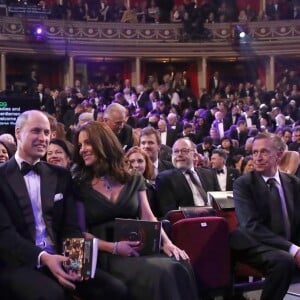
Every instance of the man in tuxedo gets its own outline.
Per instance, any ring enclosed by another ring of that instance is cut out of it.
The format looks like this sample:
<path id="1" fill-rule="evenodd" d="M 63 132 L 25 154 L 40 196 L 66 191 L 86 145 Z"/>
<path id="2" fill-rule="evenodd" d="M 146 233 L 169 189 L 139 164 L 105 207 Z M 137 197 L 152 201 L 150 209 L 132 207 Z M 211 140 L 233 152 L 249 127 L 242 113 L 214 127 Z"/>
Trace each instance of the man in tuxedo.
<path id="1" fill-rule="evenodd" d="M 203 206 L 207 204 L 207 197 L 206 195 L 207 191 L 220 191 L 216 176 L 210 169 L 194 169 L 194 160 L 196 153 L 196 145 L 190 140 L 186 138 L 179 138 L 174 144 L 172 148 L 172 162 L 175 168 L 159 173 L 156 179 L 157 196 L 158 206 L 158 217 L 163 217 L 168 211 L 177 209 L 181 206 Z"/>
<path id="2" fill-rule="evenodd" d="M 220 87 L 220 83 L 219 72 L 217 71 L 216 70 L 211 78 L 210 77 L 209 84 L 209 91 L 210 95 L 213 95 L 218 92 Z"/>
<path id="3" fill-rule="evenodd" d="M 224 136 L 225 131 L 229 129 L 230 125 L 228 121 L 229 120 L 224 119 L 223 112 L 219 111 L 218 110 L 215 114 L 215 120 L 212 122 L 211 127 L 216 129 L 220 138 L 223 138 Z"/>
<path id="4" fill-rule="evenodd" d="M 132 127 L 126 124 L 126 111 L 125 107 L 118 103 L 113 103 L 108 106 L 104 112 L 104 121 L 112 130 L 118 138 L 125 151 L 129 150 L 133 145 L 133 134 Z"/>
<path id="5" fill-rule="evenodd" d="M 193 143 L 197 143 L 196 134 L 194 132 L 194 127 L 192 123 L 186 122 L 185 122 L 183 126 L 183 131 L 181 133 L 177 134 L 176 139 L 183 138 L 189 138 Z"/>
<path id="6" fill-rule="evenodd" d="M 232 125 L 227 133 L 227 134 L 230 138 L 238 141 L 239 142 L 239 146 L 244 146 L 248 137 L 248 131 L 246 123 L 247 122 L 243 119 L 238 120 L 238 121 L 236 126 Z"/>
<path id="7" fill-rule="evenodd" d="M 253 127 L 257 128 L 258 130 L 260 127 L 259 120 L 257 115 L 254 110 L 254 106 L 252 105 L 246 105 L 244 108 L 244 113 L 239 119 L 239 120 L 242 119 L 246 121 L 247 127 L 249 129 Z"/>
<path id="8" fill-rule="evenodd" d="M 211 161 L 211 165 L 217 176 L 219 186 L 220 186 L 221 191 L 232 191 L 233 189 L 233 183 L 240 175 L 239 171 L 237 169 L 229 167 L 226 166 L 227 154 L 224 149 L 214 149 L 212 153 Z"/>
<path id="9" fill-rule="evenodd" d="M 138 84 L 136 88 L 137 94 L 137 102 L 139 107 L 144 109 L 145 111 L 146 105 L 146 104 L 149 100 L 149 94 L 145 91 L 144 90 L 144 86 L 142 84 Z"/>
<path id="10" fill-rule="evenodd" d="M 74 200 L 73 186 L 70 174 L 67 170 L 40 161 L 47 151 L 51 134 L 50 126 L 47 116 L 39 111 L 26 111 L 19 116 L 16 122 L 15 131 L 17 142 L 17 151 L 14 157 L 0 167 L 0 191 L 1 195 L 0 204 L 0 279 L 1 299 L 10 300 L 35 300 L 39 299 L 52 300 L 66 300 L 69 293 L 74 293 L 89 299 L 99 299 L 103 296 L 110 296 L 109 292 L 121 287 L 122 293 L 117 292 L 117 298 L 122 299 L 119 295 L 126 292 L 126 289 L 113 278 L 111 283 L 109 274 L 105 274 L 97 270 L 95 280 L 80 281 L 78 275 L 66 272 L 61 264 L 69 259 L 62 255 L 62 240 L 66 237 L 83 237 L 77 224 Z"/>
<path id="11" fill-rule="evenodd" d="M 161 172 L 168 169 L 173 168 L 173 166 L 170 161 L 164 160 L 159 158 L 160 154 L 160 151 L 162 147 L 161 140 L 160 136 L 157 130 L 150 126 L 143 128 L 140 135 L 140 147 L 148 154 L 150 159 L 154 166 L 155 173 L 155 177 L 156 176 Z"/>
<path id="12" fill-rule="evenodd" d="M 197 145 L 197 152 L 202 155 L 203 155 L 208 159 L 206 160 L 210 161 L 212 154 L 213 150 L 217 148 L 216 147 L 213 143 L 213 141 L 212 137 L 208 136 L 206 136 L 203 140 L 203 142 Z"/>
<path id="13" fill-rule="evenodd" d="M 292 144 L 291 142 L 288 146 L 288 150 L 293 151 L 298 151 L 300 154 L 300 126 L 297 126 L 293 128 L 292 135 Z"/>
<path id="14" fill-rule="evenodd" d="M 300 204 L 299 200 L 300 186 L 299 178 L 278 171 L 278 164 L 285 149 L 285 145 L 279 136 L 267 133 L 261 133 L 254 138 L 252 149 L 254 166 L 254 171 L 240 177 L 234 182 L 233 193 L 236 211 L 239 222 L 239 228 L 231 234 L 231 245 L 237 259 L 254 267 L 261 271 L 266 278 L 261 296 L 261 300 L 282 300 L 286 294 L 295 271 L 299 271 L 300 261 Z"/>
<path id="15" fill-rule="evenodd" d="M 172 147 L 176 139 L 176 132 L 174 129 L 170 128 L 168 128 L 166 121 L 162 119 L 161 118 L 158 122 L 158 130 L 160 134 L 161 139 L 161 143 L 170 147 Z"/>
<path id="16" fill-rule="evenodd" d="M 168 127 L 174 130 L 175 130 L 176 134 L 179 134 L 183 129 L 183 125 L 178 119 L 178 115 L 172 112 L 170 112 L 167 117 L 167 119 Z"/>

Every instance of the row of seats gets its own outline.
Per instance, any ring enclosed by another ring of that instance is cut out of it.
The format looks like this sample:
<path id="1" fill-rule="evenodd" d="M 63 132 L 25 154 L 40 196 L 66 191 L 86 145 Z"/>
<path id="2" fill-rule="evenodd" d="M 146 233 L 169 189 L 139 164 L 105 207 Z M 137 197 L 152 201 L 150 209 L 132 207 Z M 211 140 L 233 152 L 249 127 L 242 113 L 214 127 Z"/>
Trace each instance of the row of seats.
<path id="1" fill-rule="evenodd" d="M 185 208 L 178 210 L 171 211 L 166 215 L 166 219 L 171 223 L 169 235 L 175 244 L 186 251 L 190 257 L 195 274 L 198 287 L 201 294 L 208 297 L 220 296 L 229 297 L 235 295 L 239 295 L 247 291 L 256 290 L 261 288 L 264 280 L 263 275 L 257 270 L 247 265 L 237 262 L 233 256 L 229 244 L 229 238 L 230 232 L 236 228 L 238 223 L 234 208 L 227 210 L 222 210 L 214 201 L 212 204 L 213 208 Z"/>

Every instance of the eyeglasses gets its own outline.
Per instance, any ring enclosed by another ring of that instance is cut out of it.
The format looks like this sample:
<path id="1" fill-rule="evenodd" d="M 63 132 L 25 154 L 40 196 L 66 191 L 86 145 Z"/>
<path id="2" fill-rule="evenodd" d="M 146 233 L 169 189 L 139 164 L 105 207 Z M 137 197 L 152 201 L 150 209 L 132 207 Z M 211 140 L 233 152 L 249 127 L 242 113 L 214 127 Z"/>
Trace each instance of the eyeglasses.
<path id="1" fill-rule="evenodd" d="M 172 155 L 177 155 L 181 154 L 184 155 L 188 155 L 190 151 L 191 152 L 194 152 L 194 150 L 185 148 L 181 149 L 177 149 L 173 150 Z"/>

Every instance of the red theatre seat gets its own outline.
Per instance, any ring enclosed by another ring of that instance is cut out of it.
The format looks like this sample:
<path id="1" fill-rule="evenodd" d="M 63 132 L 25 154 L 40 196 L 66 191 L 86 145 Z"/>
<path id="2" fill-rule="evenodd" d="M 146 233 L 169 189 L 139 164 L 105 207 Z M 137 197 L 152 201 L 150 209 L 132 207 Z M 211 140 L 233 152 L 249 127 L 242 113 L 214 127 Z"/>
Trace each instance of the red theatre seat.
<path id="1" fill-rule="evenodd" d="M 263 274 L 256 269 L 246 264 L 234 260 L 234 256 L 232 260 L 234 264 L 233 268 L 234 284 L 234 289 L 237 293 L 250 290 L 255 290 L 262 287 L 263 281 Z M 212 205 L 216 211 L 217 216 L 224 218 L 228 223 L 230 232 L 234 231 L 238 225 L 238 221 L 236 213 L 234 207 L 230 210 L 222 210 L 218 204 L 213 200 Z"/>
<path id="2" fill-rule="evenodd" d="M 200 293 L 205 294 L 214 295 L 228 293 L 231 289 L 232 282 L 230 256 L 229 239 L 229 228 L 227 223 L 223 218 L 212 216 L 207 217 L 199 217 L 182 219 L 174 223 L 172 227 L 171 237 L 174 243 L 187 252 L 191 260 Z"/>

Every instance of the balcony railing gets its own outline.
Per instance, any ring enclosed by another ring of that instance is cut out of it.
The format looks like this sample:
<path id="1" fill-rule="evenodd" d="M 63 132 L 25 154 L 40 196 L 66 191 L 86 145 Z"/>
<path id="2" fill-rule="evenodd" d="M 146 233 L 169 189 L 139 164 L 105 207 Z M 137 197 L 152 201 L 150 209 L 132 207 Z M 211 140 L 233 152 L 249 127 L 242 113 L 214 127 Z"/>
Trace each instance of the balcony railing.
<path id="1" fill-rule="evenodd" d="M 1 39 L 6 37 L 11 39 L 13 34 L 17 39 L 26 34 L 29 26 L 39 25 L 43 26 L 47 39 L 63 39 L 73 37 L 77 39 L 98 42 L 120 40 L 130 41 L 134 40 L 150 42 L 167 41 L 173 42 L 180 41 L 183 31 L 183 25 L 167 23 L 161 24 L 142 24 L 91 22 L 85 22 L 41 19 L 34 19 L 10 17 L 2 17 L 0 20 L 0 27 Z M 278 21 L 256 22 L 251 22 L 244 24 L 240 24 L 251 38 L 258 41 L 264 40 L 289 38 L 290 39 L 300 39 L 300 21 L 296 20 L 291 21 Z M 214 24 L 206 24 L 205 27 L 210 31 L 213 41 L 223 41 L 233 38 L 235 27 L 239 23 L 216 23 Z"/>
<path id="2" fill-rule="evenodd" d="M 223 23 L 207 24 L 206 27 L 210 33 L 210 38 L 198 40 L 192 38 L 184 39 L 184 32 L 183 25 L 167 23 L 161 24 L 140 24 L 93 22 L 85 22 L 58 20 L 21 18 L 11 17 L 0 17 L 0 51 L 26 53 L 33 53 L 38 50 L 45 53 L 50 51 L 54 54 L 62 54 L 67 51 L 71 51 L 75 55 L 97 55 L 101 50 L 104 55 L 119 55 L 123 53 L 127 56 L 174 56 L 196 57 L 203 56 L 231 56 L 239 54 L 235 41 L 235 35 L 236 25 L 240 25 L 245 31 L 251 44 L 252 55 L 275 55 L 279 53 L 298 56 L 300 45 L 300 20 L 283 21 L 252 22 L 247 24 L 229 23 Z M 38 26 L 43 27 L 45 40 L 48 46 L 34 44 L 35 38 L 32 31 Z"/>

